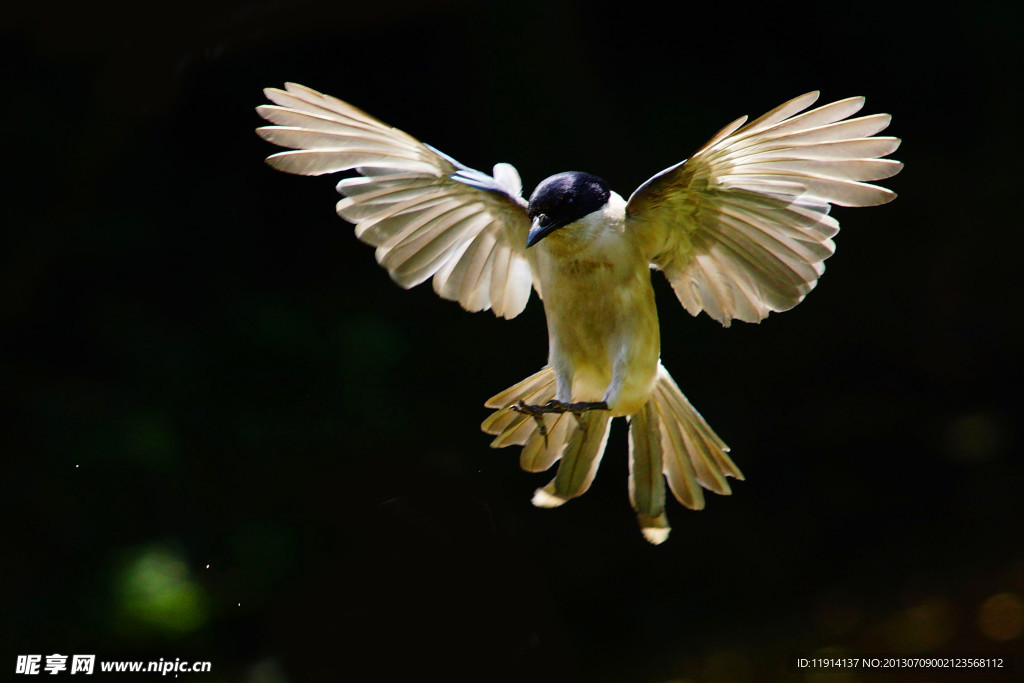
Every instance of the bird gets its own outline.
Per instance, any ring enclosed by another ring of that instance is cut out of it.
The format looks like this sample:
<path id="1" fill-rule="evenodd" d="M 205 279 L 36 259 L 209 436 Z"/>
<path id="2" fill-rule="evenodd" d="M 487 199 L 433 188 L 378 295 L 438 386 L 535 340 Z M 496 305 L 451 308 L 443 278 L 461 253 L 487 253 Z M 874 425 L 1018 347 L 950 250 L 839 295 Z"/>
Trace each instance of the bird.
<path id="1" fill-rule="evenodd" d="M 521 446 L 520 467 L 540 473 L 559 463 L 554 479 L 534 492 L 533 505 L 555 508 L 589 490 L 605 450 L 611 419 L 628 419 L 628 495 L 644 539 L 657 546 L 670 536 L 665 488 L 687 509 L 704 508 L 704 489 L 726 496 L 732 492 L 727 479 L 744 480 L 725 443 L 686 398 L 660 360 L 660 330 L 651 273 L 662 272 L 683 308 L 694 317 L 703 312 L 726 327 L 734 320 L 753 323 L 796 306 L 818 282 L 840 226 L 830 208 L 882 205 L 896 198 L 893 191 L 872 183 L 898 174 L 904 164 L 885 158 L 899 147 L 900 138 L 877 135 L 890 124 L 890 114 L 854 116 L 864 107 L 864 97 L 851 97 L 813 108 L 818 90 L 793 98 L 751 121 L 744 115 L 725 126 L 688 158 L 651 176 L 625 200 L 597 175 L 575 171 L 557 173 L 540 182 L 526 200 L 519 172 L 510 163 L 497 163 L 490 174 L 467 167 L 441 151 L 339 99 L 294 83 L 267 90 L 257 113 L 270 124 L 256 129 L 261 138 L 285 149 L 265 159 L 275 170 L 310 176 L 355 171 L 338 182 L 337 214 L 354 225 L 356 238 L 374 247 L 376 260 L 406 290 L 431 279 L 434 292 L 472 312 L 487 310 L 511 320 L 524 310 L 534 290 L 543 303 L 548 333 L 548 362 L 541 370 L 490 398 L 484 405 L 493 411 L 480 427 L 494 437 L 491 447 Z"/>

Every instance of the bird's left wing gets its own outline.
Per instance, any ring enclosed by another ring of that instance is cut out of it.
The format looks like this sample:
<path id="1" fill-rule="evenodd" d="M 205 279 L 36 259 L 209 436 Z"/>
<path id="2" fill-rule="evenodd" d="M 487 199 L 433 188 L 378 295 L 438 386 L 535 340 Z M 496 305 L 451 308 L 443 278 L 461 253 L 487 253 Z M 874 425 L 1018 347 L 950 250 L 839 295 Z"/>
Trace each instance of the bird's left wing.
<path id="1" fill-rule="evenodd" d="M 694 316 L 703 310 L 727 327 L 732 318 L 755 323 L 774 311 L 785 311 L 798 304 L 813 287 L 824 270 L 823 261 L 833 253 L 838 222 L 828 214 L 832 205 L 868 206 L 886 203 L 896 196 L 891 190 L 864 182 L 888 178 L 901 170 L 902 163 L 882 158 L 898 148 L 899 138 L 873 136 L 888 126 L 890 118 L 886 113 L 849 119 L 863 107 L 864 97 L 853 97 L 801 113 L 819 97 L 815 91 L 788 101 L 747 125 L 744 116 L 720 131 L 688 160 L 664 170 L 641 185 L 629 199 L 626 210 L 628 231 L 653 267 L 663 270 L 681 303 Z"/>
<path id="2" fill-rule="evenodd" d="M 493 177 L 470 168 L 340 100 L 290 82 L 282 89 L 266 89 L 265 94 L 273 104 L 257 106 L 258 114 L 275 125 L 257 128 L 260 137 L 290 150 L 269 156 L 267 163 L 280 170 L 301 175 L 319 175 L 355 169 L 362 176 L 342 179 L 337 190 L 345 196 L 336 206 L 340 216 L 356 225 L 356 237 L 376 247 L 376 258 L 398 284 L 408 289 L 432 277 L 434 290 L 444 298 L 457 301 L 469 312 L 490 309 L 499 317 L 512 318 L 524 310 L 529 297 L 533 279 L 524 248 L 530 225 L 518 172 L 509 164 L 496 164 Z"/>

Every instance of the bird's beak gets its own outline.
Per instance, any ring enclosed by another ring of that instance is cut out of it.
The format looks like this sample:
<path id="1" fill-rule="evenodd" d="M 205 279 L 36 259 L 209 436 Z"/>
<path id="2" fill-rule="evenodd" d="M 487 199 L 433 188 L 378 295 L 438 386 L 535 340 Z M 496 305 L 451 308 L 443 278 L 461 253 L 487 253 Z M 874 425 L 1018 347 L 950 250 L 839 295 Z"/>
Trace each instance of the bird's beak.
<path id="1" fill-rule="evenodd" d="M 562 225 L 550 218 L 545 214 L 541 214 L 532 220 L 532 225 L 527 237 L 526 248 L 530 248 L 547 236 L 559 228 Z"/>

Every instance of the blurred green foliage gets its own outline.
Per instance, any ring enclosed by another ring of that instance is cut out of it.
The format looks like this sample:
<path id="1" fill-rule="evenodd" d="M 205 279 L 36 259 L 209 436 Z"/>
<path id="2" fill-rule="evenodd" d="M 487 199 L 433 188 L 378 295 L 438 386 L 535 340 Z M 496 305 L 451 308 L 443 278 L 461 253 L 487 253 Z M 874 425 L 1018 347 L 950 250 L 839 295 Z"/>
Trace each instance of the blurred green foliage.
<path id="1" fill-rule="evenodd" d="M 196 631 L 204 625 L 208 618 L 206 599 L 202 589 L 191 577 L 188 566 L 180 556 L 166 547 L 152 546 L 133 551 L 122 563 L 114 577 L 114 590 L 117 602 L 116 628 L 127 641 L 143 635 L 158 635 L 172 638 Z"/>

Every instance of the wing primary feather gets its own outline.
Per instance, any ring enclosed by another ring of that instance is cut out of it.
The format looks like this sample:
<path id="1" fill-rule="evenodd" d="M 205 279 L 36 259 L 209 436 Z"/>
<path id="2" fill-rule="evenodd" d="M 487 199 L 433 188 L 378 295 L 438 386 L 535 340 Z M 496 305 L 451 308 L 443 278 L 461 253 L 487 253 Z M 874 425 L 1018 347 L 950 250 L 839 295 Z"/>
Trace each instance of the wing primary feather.
<path id="1" fill-rule="evenodd" d="M 820 91 L 813 91 L 794 98 L 782 104 L 756 119 L 737 131 L 734 137 L 745 137 L 765 129 L 802 111 L 813 104 L 820 95 Z"/>
<path id="2" fill-rule="evenodd" d="M 257 128 L 258 136 L 287 150 L 270 156 L 266 163 L 279 170 L 308 176 L 354 170 L 362 177 L 341 179 L 336 188 L 344 196 L 335 206 L 340 216 L 354 223 L 357 238 L 376 247 L 376 257 L 397 283 L 408 288 L 434 277 L 433 287 L 441 297 L 455 300 L 469 311 L 492 309 L 498 317 L 515 317 L 526 307 L 534 277 L 524 253 L 529 224 L 520 176 L 512 165 L 501 163 L 494 166 L 494 177 L 470 168 L 400 130 L 343 101 L 289 81 L 282 89 L 268 88 L 264 92 L 270 103 L 257 106 L 257 113 L 273 125 Z"/>

